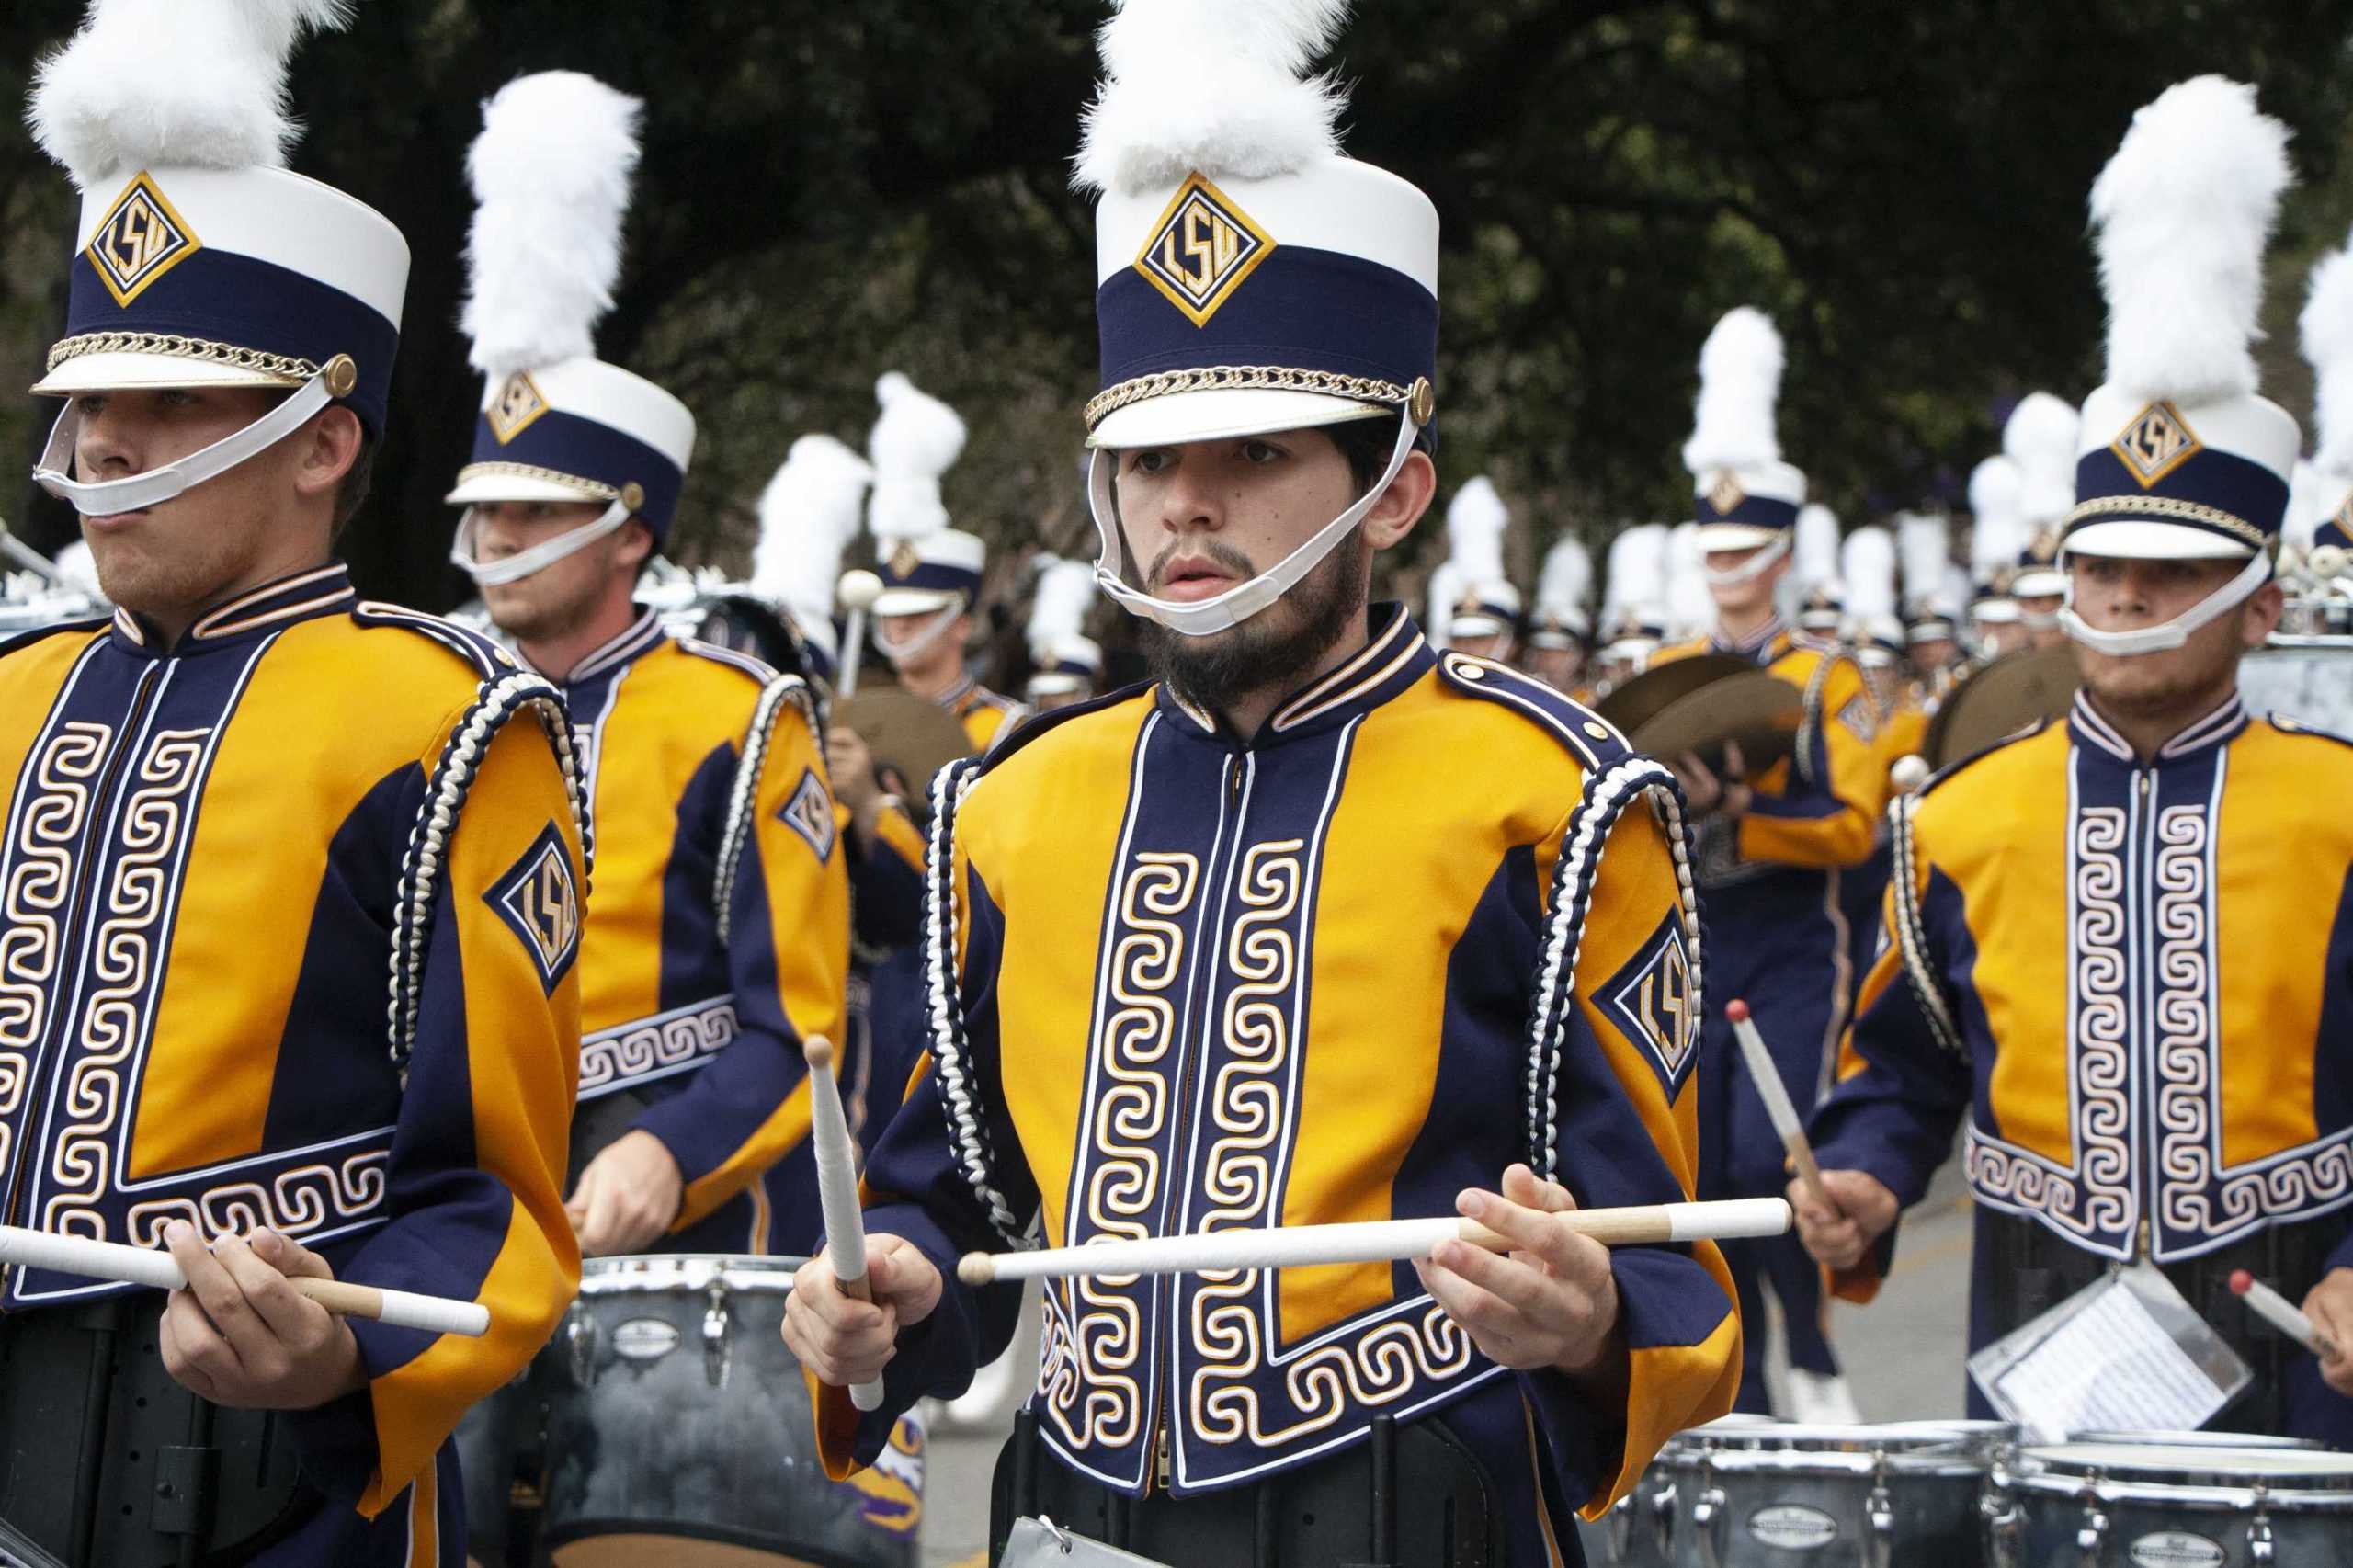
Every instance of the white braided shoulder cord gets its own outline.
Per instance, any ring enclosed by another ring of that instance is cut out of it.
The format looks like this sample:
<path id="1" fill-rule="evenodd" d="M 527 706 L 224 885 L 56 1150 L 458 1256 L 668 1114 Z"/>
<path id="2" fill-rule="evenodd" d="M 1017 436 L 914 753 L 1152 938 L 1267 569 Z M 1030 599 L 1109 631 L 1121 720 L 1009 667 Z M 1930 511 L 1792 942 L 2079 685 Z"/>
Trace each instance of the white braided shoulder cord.
<path id="1" fill-rule="evenodd" d="M 1796 766 L 1802 780 L 1810 786 L 1820 783 L 1814 773 L 1811 738 L 1821 732 L 1823 701 L 1830 675 L 1843 655 L 1832 653 L 1821 657 L 1802 693 L 1801 723 L 1796 744 Z"/>
<path id="2" fill-rule="evenodd" d="M 786 674 L 770 682 L 761 693 L 744 744 L 744 751 L 733 779 L 717 862 L 713 891 L 718 939 L 723 947 L 730 939 L 732 926 L 732 898 L 743 854 L 751 838 L 759 796 L 759 783 L 764 773 L 777 720 L 787 702 L 800 710 L 822 756 L 824 741 L 821 719 L 808 684 L 798 676 Z"/>
<path id="3" fill-rule="evenodd" d="M 517 670 L 482 686 L 475 699 L 454 729 L 435 771 L 407 848 L 395 898 L 389 1020 L 389 1054 L 405 1084 L 407 1064 L 414 1049 L 433 903 L 460 812 L 492 742 L 512 718 L 528 710 L 537 718 L 555 754 L 580 837 L 584 872 L 593 879 L 594 840 L 585 778 L 570 722 L 557 689 L 541 676 Z M 585 906 L 589 888 L 585 884 L 580 892 Z"/>
<path id="4" fill-rule="evenodd" d="M 1567 826 L 1553 879 L 1552 902 L 1531 1015 L 1527 1089 L 1530 1156 L 1549 1179 L 1558 1175 L 1558 1076 L 1566 1040 L 1585 923 L 1607 837 L 1626 808 L 1640 797 L 1648 796 L 1665 828 L 1677 875 L 1678 912 L 1688 945 L 1693 1016 L 1702 1016 L 1702 962 L 1697 899 L 1684 801 L 1672 772 L 1647 756 L 1629 755 L 1587 780 L 1585 794 Z"/>
<path id="5" fill-rule="evenodd" d="M 942 767 L 932 782 L 933 823 L 926 848 L 927 895 L 925 902 L 924 971 L 926 1013 L 930 1031 L 929 1045 L 949 1120 L 950 1153 L 988 1213 L 991 1223 L 1009 1247 L 1025 1245 L 1024 1230 L 990 1178 L 988 1144 L 982 1120 L 978 1088 L 969 1058 L 957 992 L 954 939 L 958 923 L 953 874 L 952 844 L 957 812 L 982 772 L 977 758 Z"/>
<path id="6" fill-rule="evenodd" d="M 1959 1058 L 1967 1056 L 1965 1040 L 1928 964 L 1926 931 L 1917 894 L 1916 849 L 1912 817 L 1918 795 L 1899 796 L 1891 805 L 1890 824 L 1896 897 L 1894 903 L 1896 935 L 1904 975 L 1939 1045 Z"/>

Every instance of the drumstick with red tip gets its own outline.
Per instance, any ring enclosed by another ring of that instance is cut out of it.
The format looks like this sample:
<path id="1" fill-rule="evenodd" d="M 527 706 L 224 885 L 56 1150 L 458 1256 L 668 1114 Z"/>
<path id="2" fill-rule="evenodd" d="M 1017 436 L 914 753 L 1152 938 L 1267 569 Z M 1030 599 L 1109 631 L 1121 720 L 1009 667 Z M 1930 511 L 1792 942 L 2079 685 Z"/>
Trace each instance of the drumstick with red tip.
<path id="1" fill-rule="evenodd" d="M 2240 1268 L 2230 1277 L 2231 1290 L 2245 1300 L 2246 1305 L 2276 1328 L 2323 1358 L 2334 1359 L 2339 1354 L 2333 1339 L 2315 1326 L 2310 1317 L 2268 1286 L 2255 1278 L 2249 1271 Z"/>
<path id="2" fill-rule="evenodd" d="M 865 1237 L 852 1145 L 834 1070 L 832 1046 L 824 1037 L 812 1037 L 803 1051 L 810 1079 L 812 1138 L 821 1208 L 826 1233 L 826 1256 L 842 1292 L 858 1301 L 872 1301 L 867 1268 Z M 854 1384 L 850 1390 L 853 1405 L 861 1412 L 876 1411 L 882 1403 L 884 1390 L 879 1380 Z"/>
<path id="3" fill-rule="evenodd" d="M 1824 1208 L 1836 1212 L 1837 1206 L 1830 1199 L 1802 1121 L 1745 1001 L 1736 997 L 1726 1004 L 1725 1014 L 1733 1027 L 1744 1058 L 1770 1119 L 1809 1197 Z"/>

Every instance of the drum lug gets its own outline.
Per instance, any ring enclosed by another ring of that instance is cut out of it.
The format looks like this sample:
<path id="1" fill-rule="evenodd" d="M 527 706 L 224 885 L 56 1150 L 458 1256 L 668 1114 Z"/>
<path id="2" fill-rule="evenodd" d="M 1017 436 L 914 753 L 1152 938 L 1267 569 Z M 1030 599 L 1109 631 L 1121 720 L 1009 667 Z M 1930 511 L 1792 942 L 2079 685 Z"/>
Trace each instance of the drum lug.
<path id="1" fill-rule="evenodd" d="M 1724 1568 L 1725 1547 L 1722 1538 L 1726 1528 L 1727 1497 L 1722 1489 L 1709 1484 L 1695 1504 L 1691 1517 L 1701 1568 Z"/>
<path id="2" fill-rule="evenodd" d="M 1650 1529 L 1656 1554 L 1663 1561 L 1672 1559 L 1675 1523 L 1677 1505 L 1676 1483 L 1668 1482 L 1654 1494 L 1651 1502 Z"/>
<path id="3" fill-rule="evenodd" d="M 576 1298 L 567 1312 L 564 1334 L 569 1369 L 575 1382 L 585 1388 L 593 1386 L 596 1375 L 595 1350 L 597 1329 L 594 1320 Z"/>
<path id="4" fill-rule="evenodd" d="M 1885 1453 L 1875 1454 L 1874 1485 L 1866 1501 L 1867 1535 L 1863 1543 L 1863 1562 L 1866 1568 L 1891 1568 L 1896 1524 L 1892 1499 L 1887 1485 L 1887 1464 Z"/>
<path id="5" fill-rule="evenodd" d="M 2255 1506 L 2247 1534 L 2249 1562 L 2255 1565 L 2270 1565 L 2277 1562 L 2274 1534 L 2268 1515 L 2268 1489 L 2259 1482 L 2255 1488 Z"/>
<path id="6" fill-rule="evenodd" d="M 714 1278 L 709 1289 L 709 1301 L 702 1324 L 704 1363 L 707 1381 L 713 1388 L 723 1386 L 728 1369 L 729 1304 L 726 1288 L 722 1281 Z"/>
<path id="7" fill-rule="evenodd" d="M 1626 1562 L 1633 1528 L 1636 1499 L 1631 1494 L 1613 1503 L 1608 1516 L 1606 1529 L 1606 1547 L 1610 1563 L 1622 1563 Z"/>
<path id="8" fill-rule="evenodd" d="M 1998 1474 L 1990 1481 L 1980 1500 L 1984 1551 L 1989 1568 L 2019 1568 L 2019 1554 L 2024 1521 L 2023 1511 L 2008 1498 L 2002 1478 Z"/>
<path id="9" fill-rule="evenodd" d="M 2095 1468 L 2087 1473 L 2085 1483 L 2083 1515 L 2076 1540 L 2082 1568 L 2098 1568 L 2103 1560 L 2105 1541 L 2110 1523 L 2097 1494 L 2099 1471 Z"/>

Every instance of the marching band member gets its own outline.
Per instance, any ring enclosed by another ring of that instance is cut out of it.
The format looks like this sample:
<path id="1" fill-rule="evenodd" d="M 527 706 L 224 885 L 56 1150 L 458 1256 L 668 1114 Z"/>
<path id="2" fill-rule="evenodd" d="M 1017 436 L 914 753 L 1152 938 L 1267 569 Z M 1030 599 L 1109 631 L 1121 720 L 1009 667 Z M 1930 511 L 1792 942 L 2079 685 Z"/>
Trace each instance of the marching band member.
<path id="1" fill-rule="evenodd" d="M 1981 460 L 1972 470 L 1967 489 L 1972 517 L 1970 545 L 1972 592 L 1967 613 L 1974 658 L 1983 663 L 2028 646 L 2029 633 L 2018 605 L 2009 591 L 2009 582 L 2030 541 L 2021 513 L 2023 475 L 2015 460 L 1998 453 Z"/>
<path id="2" fill-rule="evenodd" d="M 884 591 L 873 606 L 875 642 L 907 690 L 937 703 L 961 721 L 975 753 L 984 753 L 1028 711 L 1020 703 L 988 689 L 972 677 L 965 663 L 986 564 L 986 545 L 977 536 L 949 528 L 938 481 L 961 453 L 967 427 L 950 407 L 919 390 L 903 374 L 892 370 L 879 380 L 876 395 L 881 411 L 870 437 L 870 457 L 876 471 L 869 513 Z"/>
<path id="3" fill-rule="evenodd" d="M 1509 669 L 1434 651 L 1400 607 L 1367 604 L 1372 553 L 1404 540 L 1431 501 L 1438 216 L 1421 191 L 1336 151 L 1336 90 L 1298 74 L 1330 45 L 1336 6 L 1254 6 L 1247 31 L 1219 30 L 1230 5 L 1127 6 L 1102 36 L 1111 79 L 1091 114 L 1080 177 L 1097 187 L 1104 390 L 1087 410 L 1103 590 L 1142 619 L 1158 682 L 1053 715 L 938 777 L 926 949 L 932 1056 L 868 1166 L 870 1305 L 844 1298 L 824 1262 L 798 1276 L 786 1337 L 824 1385 L 883 1378 L 882 1409 L 858 1418 L 842 1387 L 821 1388 L 820 1441 L 835 1472 L 875 1457 L 893 1410 L 960 1386 L 1003 1343 L 1017 1292 L 958 1283 L 960 1252 L 1014 1245 L 1035 1220 L 1051 1243 L 1288 1222 L 1466 1211 L 1528 1241 L 1510 1257 L 1442 1246 L 1429 1263 L 1051 1286 L 1040 1393 L 1017 1438 L 995 1538 L 1023 1510 L 1178 1564 L 1250 1562 L 1254 1546 L 1303 1567 L 1360 1559 L 1375 1460 L 1393 1459 L 1404 1561 L 1557 1562 L 1570 1510 L 1596 1512 L 1629 1486 L 1664 1437 L 1727 1408 L 1740 1332 L 1712 1245 L 1617 1251 L 1566 1244 L 1544 1210 L 1682 1197 L 1691 1187 L 1699 971 L 1674 780 L 1588 713 Z"/>
<path id="4" fill-rule="evenodd" d="M 578 1256 L 559 1189 L 577 1057 L 580 898 L 587 883 L 579 759 L 554 689 L 483 641 L 426 616 L 358 601 L 332 541 L 361 502 L 392 379 L 409 253 L 392 223 L 338 190 L 286 171 L 285 60 L 305 25 L 332 25 L 341 8 L 308 0 L 102 4 L 79 36 L 42 65 L 31 120 L 84 194 L 65 332 L 36 392 L 67 400 L 34 478 L 76 508 L 114 614 L 0 642 L 0 1141 L 10 1151 L 8 1215 L 46 1231 L 171 1250 L 191 1283 L 165 1295 L 30 1268 L 9 1269 L 0 1334 L 0 1516 L 60 1562 L 454 1564 L 463 1555 L 457 1460 L 446 1439 L 462 1410 L 511 1378 L 543 1344 L 577 1282 Z M 287 1275 L 335 1278 L 482 1302 L 486 1337 L 439 1336 L 331 1315 L 290 1288 Z"/>
<path id="5" fill-rule="evenodd" d="M 1847 582 L 1843 574 L 1840 524 L 1828 506 L 1811 502 L 1800 509 L 1793 543 L 1791 576 L 1798 587 L 1799 602 L 1794 618 L 1794 642 L 1826 653 L 1839 650 L 1850 614 Z"/>
<path id="6" fill-rule="evenodd" d="M 2055 395 L 2039 391 L 2029 392 L 2014 409 L 2004 428 L 2004 453 L 2017 467 L 2019 475 L 2018 509 L 2026 537 L 2008 584 L 2029 648 L 2052 648 L 2065 645 L 2067 639 L 2059 619 L 2066 588 L 2066 575 L 2059 563 L 2059 543 L 2065 518 L 2074 503 L 2075 451 L 2079 421 L 2075 409 Z"/>
<path id="7" fill-rule="evenodd" d="M 1093 569 L 1087 562 L 1047 557 L 1042 561 L 1033 593 L 1033 608 L 1027 633 L 1033 671 L 1025 687 L 1025 699 L 1033 710 L 1043 712 L 1091 699 L 1103 677 L 1102 648 L 1084 634 L 1084 624 L 1096 601 Z"/>
<path id="8" fill-rule="evenodd" d="M 2316 498 L 2307 542 L 2307 555 L 2325 548 L 2339 551 L 2328 577 L 2345 574 L 2347 551 L 2353 551 L 2353 248 L 2332 253 L 2314 267 L 2305 307 L 2299 317 L 2302 350 L 2314 372 L 2317 435 L 2313 460 L 2298 467 L 2312 475 Z"/>
<path id="9" fill-rule="evenodd" d="M 594 358 L 593 324 L 611 298 L 640 104 L 583 74 L 551 72 L 515 79 L 490 100 L 468 163 L 478 199 L 464 323 L 485 388 L 472 453 L 448 501 L 465 508 L 454 553 L 527 666 L 557 685 L 585 745 L 600 854 L 580 946 L 582 1040 L 567 1210 L 584 1254 L 805 1251 L 821 1230 L 805 1149 L 810 1125 L 801 1041 L 814 1034 L 840 1041 L 849 934 L 845 866 L 811 688 L 744 655 L 670 636 L 631 591 L 671 526 L 694 440 L 694 420 L 682 403 L 647 381 Z M 503 1561 L 509 1449 L 537 1405 L 519 1390 L 467 1422 L 473 1556 Z M 782 1162 L 798 1169 L 798 1201 L 775 1208 L 762 1176 Z"/>
<path id="10" fill-rule="evenodd" d="M 1951 564 L 1949 521 L 1940 514 L 1905 513 L 1897 517 L 1896 537 L 1902 590 L 1907 612 L 1904 629 L 1905 656 L 1916 677 L 1918 700 L 1924 711 L 1945 693 L 1950 678 L 1948 673 L 1959 657 L 1958 634 L 1946 592 L 1948 577 L 1959 569 Z"/>
<path id="11" fill-rule="evenodd" d="M 1510 518 L 1504 502 L 1486 475 L 1466 481 L 1449 506 L 1446 517 L 1450 556 L 1432 575 L 1428 585 L 1430 634 L 1434 646 L 1495 662 L 1509 663 L 1513 657 L 1521 603 L 1518 592 L 1506 578 L 1501 544 Z"/>
<path id="12" fill-rule="evenodd" d="M 1591 585 L 1592 562 L 1585 544 L 1574 537 L 1563 537 L 1549 550 L 1540 574 L 1536 603 L 1523 662 L 1528 671 L 1555 690 L 1585 703 L 1591 696 L 1586 665 L 1594 625 L 1586 603 Z"/>
<path id="13" fill-rule="evenodd" d="M 2241 1267 L 2278 1285 L 2344 1346 L 2353 1346 L 2353 1249 L 2340 1175 L 2353 1157 L 2353 838 L 2339 803 L 2353 788 L 2353 744 L 2242 706 L 2235 669 L 2281 613 L 2271 562 L 2300 437 L 2292 417 L 2258 395 L 2252 355 L 2264 244 L 2288 173 L 2285 129 L 2257 112 L 2250 87 L 2207 76 L 2176 86 L 2141 112 L 2092 194 L 2109 312 L 2107 381 L 2083 407 L 2075 496 L 2063 543 L 2073 606 L 2063 613 L 2085 683 L 2070 714 L 1962 763 L 1898 806 L 1887 938 L 1814 1134 L 1833 1210 L 1798 1199 L 1806 1242 L 1854 1298 L 1868 1300 L 1889 1263 L 1897 1210 L 1918 1200 L 1966 1115 L 1966 1171 L 1977 1202 L 1970 1342 L 1980 1346 L 2100 1278 L 2114 1263 L 2149 1258 L 2258 1373 L 2253 1392 L 2217 1418 L 2220 1425 L 2353 1441 L 2353 1359 L 2315 1359 L 2248 1319 L 2227 1290 Z"/>
<path id="14" fill-rule="evenodd" d="M 836 594 L 845 553 L 861 530 L 866 497 L 874 472 L 866 459 L 829 434 L 811 433 L 797 437 L 762 493 L 756 510 L 758 524 L 749 585 L 754 593 L 787 613 L 816 657 L 818 676 L 829 683 L 836 682 L 843 652 L 835 622 Z M 842 782 L 837 772 L 834 781 L 838 798 Z"/>
<path id="15" fill-rule="evenodd" d="M 1800 645 L 1776 608 L 1776 591 L 1790 568 L 1805 476 L 1781 458 L 1773 423 L 1784 358 L 1779 335 L 1762 313 L 1744 306 L 1726 314 L 1704 346 L 1695 431 L 1683 454 L 1695 481 L 1699 548 L 1718 619 L 1707 638 L 1658 651 L 1651 665 L 1704 652 L 1738 653 L 1803 692 L 1805 718 L 1792 756 L 1744 778 L 1737 746 L 1729 747 L 1721 778 L 1695 756 L 1675 762 L 1693 811 L 1704 819 L 1697 836 L 1713 996 L 1745 998 L 1798 1105 L 1810 1106 L 1844 1022 L 1850 982 L 1848 929 L 1841 910 L 1841 873 L 1870 857 L 1887 784 L 1878 752 L 1879 716 L 1852 658 Z M 1724 1252 L 1742 1293 L 1744 1322 L 1761 1324 L 1764 1283 L 1781 1300 L 1790 1342 L 1792 1410 L 1806 1420 L 1853 1420 L 1854 1408 L 1823 1325 L 1818 1274 L 1790 1237 L 1726 1243 Z M 1733 1064 L 1739 1054 L 1719 1005 L 1703 1018 L 1702 1108 L 1710 1110 L 1701 1164 L 1711 1196 L 1751 1196 L 1780 1191 L 1784 1152 L 1756 1087 Z M 1763 1335 L 1748 1335 L 1740 1408 L 1766 1410 Z"/>

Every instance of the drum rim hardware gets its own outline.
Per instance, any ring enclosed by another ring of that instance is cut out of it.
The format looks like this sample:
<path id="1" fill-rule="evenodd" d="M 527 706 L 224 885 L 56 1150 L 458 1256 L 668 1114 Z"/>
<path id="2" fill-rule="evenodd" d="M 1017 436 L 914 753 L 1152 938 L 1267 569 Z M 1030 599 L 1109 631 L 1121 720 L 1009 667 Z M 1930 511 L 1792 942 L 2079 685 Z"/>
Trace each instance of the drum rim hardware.
<path id="1" fill-rule="evenodd" d="M 583 1260 L 579 1297 L 676 1289 L 698 1292 L 720 1286 L 730 1291 L 790 1294 L 796 1269 L 803 1260 L 781 1256 L 771 1258 L 723 1254 L 631 1255 Z"/>

